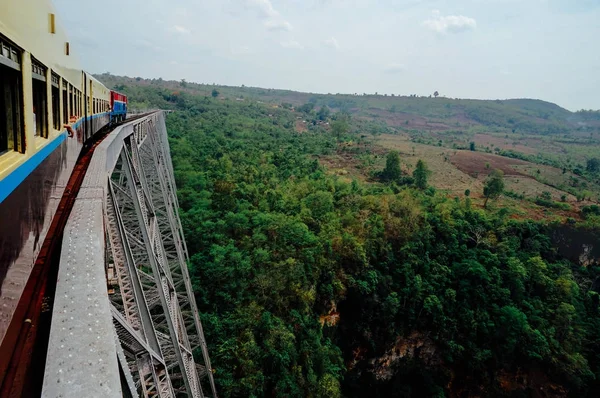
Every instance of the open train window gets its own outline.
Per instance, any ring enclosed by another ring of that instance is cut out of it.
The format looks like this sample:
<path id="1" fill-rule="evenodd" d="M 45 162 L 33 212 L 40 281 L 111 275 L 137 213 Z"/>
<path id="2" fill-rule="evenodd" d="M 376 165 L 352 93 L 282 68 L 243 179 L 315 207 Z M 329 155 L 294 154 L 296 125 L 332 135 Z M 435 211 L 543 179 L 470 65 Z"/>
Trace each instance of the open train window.
<path id="1" fill-rule="evenodd" d="M 22 106 L 21 63 L 21 51 L 15 46 L 0 35 L 0 154 L 4 152 L 13 150 L 24 153 L 25 149 L 25 140 L 23 123 Z"/>
<path id="2" fill-rule="evenodd" d="M 78 115 L 77 116 L 78 119 L 81 114 L 80 111 L 80 94 L 78 90 L 76 89 L 74 89 L 75 93 L 75 111 L 74 115 Z"/>
<path id="3" fill-rule="evenodd" d="M 46 68 L 36 60 L 32 58 L 32 75 L 33 95 L 34 131 L 36 136 L 44 137 L 48 137 L 47 95 Z"/>
<path id="4" fill-rule="evenodd" d="M 51 90 L 52 94 L 52 102 L 53 124 L 53 128 L 56 130 L 60 130 L 61 125 L 60 102 L 60 92 L 59 88 L 60 80 L 59 76 L 53 73 L 52 72 L 51 78 L 51 82 L 52 86 Z"/>
<path id="5" fill-rule="evenodd" d="M 68 92 L 68 86 L 67 82 L 63 79 L 62 86 L 62 93 L 63 109 L 63 113 L 62 117 L 63 123 L 70 123 L 69 118 L 69 113 Z"/>
<path id="6" fill-rule="evenodd" d="M 75 104 L 74 91 L 73 86 L 69 84 L 68 94 L 69 96 L 69 116 L 71 116 L 75 115 Z"/>

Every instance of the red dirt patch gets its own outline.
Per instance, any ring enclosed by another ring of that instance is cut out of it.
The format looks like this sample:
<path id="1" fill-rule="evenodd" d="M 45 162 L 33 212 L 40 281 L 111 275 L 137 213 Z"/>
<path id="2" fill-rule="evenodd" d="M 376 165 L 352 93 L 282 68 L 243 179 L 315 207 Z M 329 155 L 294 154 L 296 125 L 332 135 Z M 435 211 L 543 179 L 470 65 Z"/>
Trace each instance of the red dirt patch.
<path id="1" fill-rule="evenodd" d="M 531 163 L 524 161 L 486 153 L 469 151 L 458 151 L 450 158 L 450 162 L 460 170 L 470 175 L 486 175 L 495 169 L 499 169 L 503 171 L 505 175 L 519 175 L 529 177 L 529 175 L 522 171 L 517 170 L 513 166 L 523 165 L 521 166 L 531 165 Z M 489 169 L 485 165 L 489 163 Z"/>

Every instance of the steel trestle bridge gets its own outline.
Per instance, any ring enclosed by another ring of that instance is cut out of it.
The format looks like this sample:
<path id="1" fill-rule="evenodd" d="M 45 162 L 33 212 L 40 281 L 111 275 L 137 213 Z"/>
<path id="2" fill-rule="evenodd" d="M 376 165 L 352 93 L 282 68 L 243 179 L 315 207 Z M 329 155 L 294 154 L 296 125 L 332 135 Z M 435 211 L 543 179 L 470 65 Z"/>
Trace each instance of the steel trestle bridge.
<path id="1" fill-rule="evenodd" d="M 49 397 L 134 397 L 217 396 L 208 352 L 187 266 L 188 254 L 178 213 L 178 203 L 163 111 L 157 111 L 126 122 L 109 133 L 94 148 L 76 190 L 65 189 L 64 195 L 73 195 L 72 207 L 61 232 L 60 256 L 56 255 L 56 285 L 52 297 L 41 304 L 42 312 L 46 311 L 51 319 L 45 337 L 47 350 L 41 395 Z M 14 385 L 27 384 L 27 371 L 19 368 L 39 360 L 36 356 L 24 361 L 14 353 L 14 364 L 3 370 L 4 385 L 9 377 Z M 14 347 L 23 347 L 23 357 L 27 357 L 28 339 L 38 342 L 28 347 L 39 347 L 39 342 L 44 336 L 37 324 L 43 323 L 43 318 L 23 315 L 24 323 L 38 329 L 37 336 L 19 338 Z M 8 391 L 22 391 L 13 386 Z"/>

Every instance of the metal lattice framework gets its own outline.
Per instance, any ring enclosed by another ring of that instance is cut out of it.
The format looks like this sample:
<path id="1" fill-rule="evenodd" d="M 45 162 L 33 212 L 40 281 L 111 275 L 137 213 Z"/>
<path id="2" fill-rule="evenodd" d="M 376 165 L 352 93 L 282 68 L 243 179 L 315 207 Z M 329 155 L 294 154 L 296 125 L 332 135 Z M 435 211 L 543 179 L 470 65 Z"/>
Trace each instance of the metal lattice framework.
<path id="1" fill-rule="evenodd" d="M 104 266 L 106 279 L 105 292 L 110 303 L 97 317 L 107 319 L 109 310 L 115 332 L 110 344 L 99 334 L 100 343 L 90 343 L 90 352 L 103 353 L 116 346 L 116 359 L 110 355 L 104 357 L 106 362 L 112 362 L 113 379 L 98 384 L 104 387 L 117 377 L 121 380 L 120 389 L 124 396 L 164 397 L 185 396 L 194 397 L 217 396 L 209 357 L 187 267 L 188 255 L 179 218 L 177 197 L 163 116 L 160 111 L 124 126 L 120 131 L 111 132 L 105 152 L 100 154 L 97 163 L 108 169 L 97 175 L 81 203 L 89 207 L 96 202 L 102 202 L 103 230 L 89 229 L 90 240 L 99 235 L 104 235 Z M 49 351 L 44 390 L 49 394 L 65 391 L 59 374 L 56 383 L 48 373 L 57 367 L 68 366 L 68 361 L 49 357 L 63 355 L 59 350 Z M 79 313 L 83 308 L 74 300 L 61 307 L 60 297 L 54 311 L 57 321 L 67 324 L 75 319 L 69 313 Z M 66 327 L 54 328 L 54 320 L 51 340 L 64 347 Z M 77 249 L 70 244 L 68 258 L 75 265 Z M 74 273 L 75 266 L 61 271 L 68 276 Z M 65 290 L 68 299 L 69 286 L 58 286 L 57 291 Z M 73 228 L 79 228 L 79 219 L 73 221 Z"/>
<path id="2" fill-rule="evenodd" d="M 181 392 L 193 397 L 204 396 L 200 378 L 207 378 L 210 392 L 215 396 L 215 388 L 207 349 L 195 302 L 187 267 L 188 256 L 177 211 L 178 207 L 166 136 L 159 134 L 154 118 L 148 118 L 133 126 L 133 134 L 125 138 L 122 152 L 108 183 L 109 187 L 106 203 L 106 221 L 109 246 L 108 269 L 114 268 L 114 293 L 109 296 L 113 305 L 114 323 L 123 346 L 129 346 L 134 330 L 148 349 L 136 351 L 128 367 L 138 371 L 134 381 L 140 384 L 144 395 L 172 396 Z M 195 363 L 193 352 L 198 352 L 201 364 Z"/>

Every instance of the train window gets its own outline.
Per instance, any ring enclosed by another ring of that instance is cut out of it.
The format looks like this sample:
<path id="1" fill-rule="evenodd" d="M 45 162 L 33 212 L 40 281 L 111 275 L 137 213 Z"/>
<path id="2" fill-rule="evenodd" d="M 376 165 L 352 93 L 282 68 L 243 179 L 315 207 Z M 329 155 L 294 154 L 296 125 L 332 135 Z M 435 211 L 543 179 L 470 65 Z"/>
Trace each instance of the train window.
<path id="1" fill-rule="evenodd" d="M 24 153 L 25 149 L 25 134 L 23 125 L 22 104 L 21 65 L 21 53 L 20 49 L 7 40 L 0 36 L 0 153 L 7 151 L 13 150 Z"/>
<path id="2" fill-rule="evenodd" d="M 76 88 L 75 91 L 75 97 L 76 95 L 75 104 L 75 113 L 79 119 L 80 115 L 81 117 L 81 100 L 79 91 Z"/>
<path id="3" fill-rule="evenodd" d="M 73 86 L 69 84 L 69 88 L 68 92 L 69 98 L 69 116 L 71 116 L 75 115 L 75 102 Z"/>
<path id="4" fill-rule="evenodd" d="M 36 60 L 32 58 L 33 98 L 34 128 L 36 136 L 48 137 L 47 96 L 46 68 Z"/>
<path id="5" fill-rule="evenodd" d="M 62 88 L 62 95 L 63 109 L 63 113 L 62 117 L 63 123 L 70 123 L 69 118 L 69 113 L 68 92 L 68 86 L 67 82 L 63 79 Z"/>
<path id="6" fill-rule="evenodd" d="M 52 73 L 51 78 L 51 82 L 52 86 L 51 90 L 52 94 L 52 103 L 53 125 L 54 130 L 60 130 L 61 125 L 60 102 L 60 92 L 59 87 L 60 79 L 58 75 Z"/>
<path id="7" fill-rule="evenodd" d="M 24 153 L 24 133 L 22 113 L 22 97 L 20 73 L 0 63 L 0 153 L 7 151 L 14 150 Z"/>

